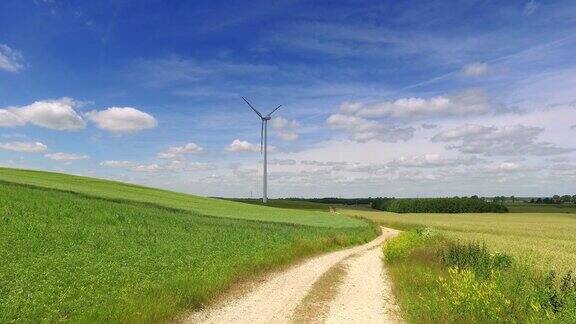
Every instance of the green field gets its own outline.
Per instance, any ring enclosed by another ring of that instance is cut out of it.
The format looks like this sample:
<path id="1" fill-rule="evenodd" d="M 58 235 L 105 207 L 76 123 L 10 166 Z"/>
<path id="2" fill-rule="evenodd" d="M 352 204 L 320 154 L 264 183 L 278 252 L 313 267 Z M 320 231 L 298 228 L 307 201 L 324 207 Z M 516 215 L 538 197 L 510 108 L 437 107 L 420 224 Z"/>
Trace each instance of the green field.
<path id="1" fill-rule="evenodd" d="M 323 251 L 368 241 L 375 236 L 374 228 L 359 220 L 323 212 L 280 209 L 191 196 L 113 182 L 41 172 L 0 169 L 0 322 L 50 322 L 67 320 L 75 322 L 153 322 L 169 320 L 187 310 L 200 306 L 225 289 L 233 282 L 294 261 L 299 258 Z"/>
<path id="2" fill-rule="evenodd" d="M 520 213 L 498 214 L 399 214 L 367 210 L 342 209 L 343 213 L 367 218 L 391 228 L 404 229 L 419 227 L 430 227 L 436 229 L 449 238 L 460 240 L 473 240 L 485 242 L 491 250 L 509 253 L 529 263 L 533 263 L 536 267 L 546 270 L 552 268 L 563 270 L 574 269 L 576 265 L 576 214 L 548 213 Z"/>
<path id="3" fill-rule="evenodd" d="M 120 201 L 125 200 L 142 202 L 182 210 L 192 211 L 203 215 L 263 221 L 290 223 L 316 226 L 339 227 L 351 227 L 364 226 L 363 222 L 353 218 L 321 212 L 316 212 L 312 210 L 304 212 L 287 209 L 280 209 L 241 203 L 228 200 L 215 199 L 191 195 L 118 182 L 56 173 L 16 169 L 0 168 L 0 181 L 6 181 L 50 188 Z"/>
<path id="4" fill-rule="evenodd" d="M 539 204 L 531 203 L 520 202 L 516 203 L 505 203 L 511 213 L 576 213 L 576 205 L 572 204 Z"/>
<path id="5" fill-rule="evenodd" d="M 330 211 L 330 204 L 319 203 L 303 201 L 292 200 L 278 199 L 269 199 L 266 205 L 270 207 L 290 209 L 305 210 Z M 236 201 L 250 204 L 263 206 L 264 204 L 258 199 L 233 199 Z"/>

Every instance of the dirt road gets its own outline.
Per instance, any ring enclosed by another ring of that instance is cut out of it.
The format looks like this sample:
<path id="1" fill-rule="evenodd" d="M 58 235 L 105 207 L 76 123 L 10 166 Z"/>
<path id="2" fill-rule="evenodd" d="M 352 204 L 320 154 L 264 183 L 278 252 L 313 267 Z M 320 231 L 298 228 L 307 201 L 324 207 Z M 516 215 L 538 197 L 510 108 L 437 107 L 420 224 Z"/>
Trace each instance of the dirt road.
<path id="1" fill-rule="evenodd" d="M 370 323 L 399 322 L 397 315 L 397 307 L 393 299 L 388 278 L 382 264 L 380 247 L 384 240 L 396 234 L 396 230 L 384 229 L 382 235 L 367 244 L 318 256 L 279 273 L 272 274 L 261 283 L 256 285 L 246 293 L 236 298 L 229 298 L 207 308 L 192 314 L 183 321 L 186 323 L 288 323 L 295 322 L 336 323 Z"/>

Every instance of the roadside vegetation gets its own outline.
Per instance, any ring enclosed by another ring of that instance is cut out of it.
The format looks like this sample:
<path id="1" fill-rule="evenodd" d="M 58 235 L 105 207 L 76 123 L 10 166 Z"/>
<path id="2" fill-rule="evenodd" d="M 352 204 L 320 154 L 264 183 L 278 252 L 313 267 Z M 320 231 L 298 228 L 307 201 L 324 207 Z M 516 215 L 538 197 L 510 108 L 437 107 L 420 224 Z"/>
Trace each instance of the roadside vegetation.
<path id="1" fill-rule="evenodd" d="M 433 229 L 449 239 L 460 241 L 471 240 L 485 243 L 494 251 L 504 251 L 509 254 L 544 271 L 555 269 L 559 271 L 566 271 L 573 268 L 576 262 L 576 215 L 572 214 L 544 213 L 517 213 L 495 214 L 488 213 L 478 214 L 400 214 L 373 210 L 339 209 L 342 214 L 348 214 L 366 218 L 387 227 L 403 230 L 428 227 Z"/>
<path id="2" fill-rule="evenodd" d="M 377 198 L 372 203 L 372 207 L 379 210 L 400 213 L 504 213 L 509 211 L 504 205 L 496 203 L 488 202 L 483 199 L 476 197 L 466 198 L 453 197 L 455 198 Z"/>
<path id="3" fill-rule="evenodd" d="M 383 248 L 384 258 L 394 285 L 394 290 L 405 320 L 415 323 L 488 323 L 505 322 L 516 323 L 551 322 L 572 323 L 576 321 L 576 278 L 572 272 L 540 271 L 532 268 L 521 260 L 504 253 L 494 252 L 486 245 L 473 241 L 464 242 L 451 240 L 428 228 L 415 230 L 409 230 L 386 242 Z"/>
<path id="4" fill-rule="evenodd" d="M 31 172 L 19 183 L 0 181 L 0 322 L 158 322 L 172 319 L 184 311 L 198 307 L 229 287 L 231 283 L 292 262 L 297 259 L 320 252 L 369 241 L 376 235 L 375 228 L 360 220 L 322 212 L 294 211 L 201 198 L 112 182 L 49 173 Z M 254 210 L 268 217 L 270 222 L 248 219 Z M 201 204 L 200 210 L 211 210 L 213 214 L 222 213 L 223 217 L 206 216 L 193 208 Z M 18 172 L 9 172 L 0 169 L 0 178 L 15 179 Z M 243 219 L 231 218 L 237 212 Z M 316 214 L 322 216 L 315 224 Z M 42 183 L 50 188 L 39 187 Z"/>

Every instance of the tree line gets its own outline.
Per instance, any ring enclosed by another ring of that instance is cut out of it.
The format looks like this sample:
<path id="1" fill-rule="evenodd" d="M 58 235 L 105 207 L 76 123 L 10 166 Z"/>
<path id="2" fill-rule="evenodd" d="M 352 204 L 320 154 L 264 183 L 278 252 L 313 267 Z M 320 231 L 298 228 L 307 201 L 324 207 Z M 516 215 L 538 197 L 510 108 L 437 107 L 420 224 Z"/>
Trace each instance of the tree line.
<path id="1" fill-rule="evenodd" d="M 576 204 L 576 195 L 561 195 L 563 196 L 557 195 L 555 195 L 551 197 L 539 198 L 531 198 L 529 202 L 531 203 L 546 204 L 558 204 L 569 203 Z"/>
<path id="2" fill-rule="evenodd" d="M 508 212 L 508 208 L 502 204 L 493 202 L 489 202 L 475 196 L 473 197 L 433 198 L 376 198 L 372 203 L 372 208 L 380 210 L 401 213 L 503 213 Z"/>

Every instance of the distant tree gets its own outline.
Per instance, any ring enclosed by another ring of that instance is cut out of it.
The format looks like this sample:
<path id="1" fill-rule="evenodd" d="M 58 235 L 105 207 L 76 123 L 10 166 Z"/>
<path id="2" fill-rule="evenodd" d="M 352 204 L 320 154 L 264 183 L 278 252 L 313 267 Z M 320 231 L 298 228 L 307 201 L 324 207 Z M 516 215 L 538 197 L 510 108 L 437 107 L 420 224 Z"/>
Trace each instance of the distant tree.
<path id="1" fill-rule="evenodd" d="M 543 203 L 543 199 L 541 198 L 537 198 L 536 203 Z"/>
<path id="2" fill-rule="evenodd" d="M 478 199 L 480 198 L 476 195 L 472 195 L 474 196 L 472 196 L 470 197 L 474 199 Z"/>
<path id="3" fill-rule="evenodd" d="M 560 203 L 561 201 L 561 199 L 559 195 L 555 195 L 552 197 L 553 203 Z"/>
<path id="4" fill-rule="evenodd" d="M 515 202 L 515 197 L 513 194 L 510 198 L 513 203 Z"/>
<path id="5" fill-rule="evenodd" d="M 571 202 L 572 197 L 569 195 L 563 195 L 561 198 L 561 202 L 563 203 L 567 203 Z"/>
<path id="6" fill-rule="evenodd" d="M 531 203 L 535 203 L 535 199 L 533 198 L 531 198 L 529 202 Z"/>
<path id="7" fill-rule="evenodd" d="M 573 195 L 572 198 L 572 203 L 575 203 L 576 205 L 576 195 Z"/>

